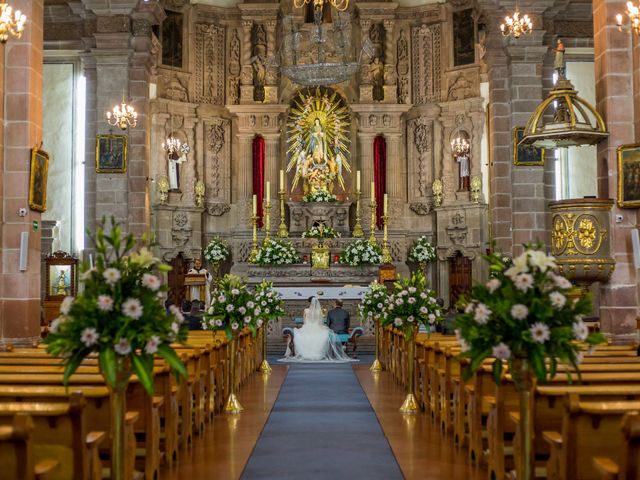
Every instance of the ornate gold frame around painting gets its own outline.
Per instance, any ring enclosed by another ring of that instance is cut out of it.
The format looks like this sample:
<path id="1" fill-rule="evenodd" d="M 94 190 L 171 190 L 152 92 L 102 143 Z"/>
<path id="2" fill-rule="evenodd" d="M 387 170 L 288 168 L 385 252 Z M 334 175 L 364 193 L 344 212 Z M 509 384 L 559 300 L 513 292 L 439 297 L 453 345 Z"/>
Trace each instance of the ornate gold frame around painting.
<path id="1" fill-rule="evenodd" d="M 126 173 L 128 161 L 128 139 L 127 135 L 122 135 L 108 134 L 106 135 L 96 135 L 96 150 L 95 157 L 96 173 Z M 111 168 L 102 166 L 100 162 L 100 141 L 103 139 L 114 141 L 112 140 L 122 139 L 123 145 L 123 149 L 122 166 L 119 168 Z"/>
<path id="2" fill-rule="evenodd" d="M 520 131 L 524 133 L 525 127 L 513 127 L 513 166 L 543 166 L 545 158 L 545 149 L 541 148 L 539 149 L 541 152 L 539 161 L 531 162 L 523 162 L 519 160 L 519 148 L 518 144 L 521 139 L 518 135 Z"/>
<path id="3" fill-rule="evenodd" d="M 617 155 L 617 205 L 621 208 L 636 208 L 640 206 L 640 198 L 636 200 L 628 200 L 625 198 L 624 185 L 624 178 L 625 180 L 623 165 L 623 158 L 624 152 L 633 150 L 637 151 L 637 154 L 640 158 L 640 144 L 628 144 L 619 146 L 616 151 Z M 637 182 L 639 189 L 640 187 L 640 177 Z"/>
<path id="4" fill-rule="evenodd" d="M 78 259 L 74 256 L 62 251 L 56 251 L 45 258 L 45 300 L 61 300 L 66 296 L 76 296 L 76 282 Z M 51 272 L 54 267 L 60 267 L 63 266 L 69 266 L 69 291 L 64 293 L 52 293 L 51 288 Z"/>
<path id="5" fill-rule="evenodd" d="M 29 189 L 29 209 L 43 213 L 46 211 L 46 204 L 47 182 L 48 173 L 49 153 L 34 147 L 31 151 L 30 176 Z M 38 185 L 36 181 L 37 177 L 40 179 Z"/>

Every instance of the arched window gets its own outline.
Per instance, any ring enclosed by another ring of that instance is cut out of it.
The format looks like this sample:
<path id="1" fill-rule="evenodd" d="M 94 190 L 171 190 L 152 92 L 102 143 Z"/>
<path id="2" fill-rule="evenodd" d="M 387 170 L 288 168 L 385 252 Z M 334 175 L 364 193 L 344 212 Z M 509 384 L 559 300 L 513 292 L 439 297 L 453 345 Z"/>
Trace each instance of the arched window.
<path id="1" fill-rule="evenodd" d="M 257 198 L 257 205 L 258 227 L 261 228 L 263 224 L 263 207 L 264 193 L 265 159 L 265 143 L 264 138 L 260 136 L 256 136 L 253 140 L 252 145 L 252 157 L 253 193 Z"/>
<path id="2" fill-rule="evenodd" d="M 381 134 L 374 138 L 374 172 L 375 198 L 377 203 L 376 216 L 377 217 L 376 221 L 378 228 L 383 228 L 383 223 L 382 219 L 383 213 L 383 203 L 384 195 L 386 192 L 386 171 L 387 167 L 386 163 L 386 140 Z"/>

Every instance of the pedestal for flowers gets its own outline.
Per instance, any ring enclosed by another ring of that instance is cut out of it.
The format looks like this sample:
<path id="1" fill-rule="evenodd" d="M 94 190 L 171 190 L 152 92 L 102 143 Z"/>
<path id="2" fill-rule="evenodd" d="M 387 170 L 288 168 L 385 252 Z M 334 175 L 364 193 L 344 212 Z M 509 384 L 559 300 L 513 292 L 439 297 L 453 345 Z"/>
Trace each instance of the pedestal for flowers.
<path id="1" fill-rule="evenodd" d="M 285 314 L 284 307 L 284 303 L 280 294 L 273 289 L 273 283 L 264 281 L 256 286 L 255 299 L 255 303 L 261 310 L 264 321 L 262 327 L 262 361 L 259 370 L 264 374 L 269 374 L 272 370 L 267 359 L 267 333 L 269 321 L 276 320 Z"/>
<path id="2" fill-rule="evenodd" d="M 531 414 L 531 404 L 532 392 L 536 382 L 544 383 L 549 377 L 555 376 L 559 362 L 573 366 L 577 371 L 581 358 L 578 342 L 595 345 L 603 341 L 601 334 L 591 334 L 581 318 L 591 311 L 590 298 L 586 297 L 573 301 L 567 299 L 572 287 L 572 283 L 557 273 L 555 259 L 545 254 L 542 245 L 526 246 L 525 252 L 508 265 L 501 253 L 487 256 L 493 277 L 484 285 L 477 285 L 473 287 L 471 300 L 466 307 L 464 314 L 458 317 L 456 334 L 463 350 L 462 356 L 471 359 L 470 369 L 464 374 L 468 378 L 481 367 L 484 359 L 490 356 L 494 356 L 493 371 L 494 381 L 499 385 L 504 361 L 508 364 L 510 373 L 520 396 L 520 423 L 522 457 L 518 459 L 519 480 L 528 480 L 532 479 L 533 465 Z"/>
<path id="3" fill-rule="evenodd" d="M 213 280 L 215 285 L 220 276 L 220 269 L 221 263 L 227 260 L 230 256 L 230 250 L 228 244 L 220 238 L 213 238 L 208 244 L 203 253 L 204 258 L 211 264 Z"/>
<path id="4" fill-rule="evenodd" d="M 98 354 L 100 371 L 110 392 L 111 478 L 117 480 L 125 479 L 124 420 L 126 409 L 126 389 L 134 372 L 149 395 L 153 395 L 153 367 L 155 354 L 162 356 L 179 378 L 187 375 L 186 369 L 170 345 L 173 341 L 185 342 L 188 331 L 182 315 L 175 306 L 169 316 L 165 311 L 160 296 L 166 289 L 155 272 L 170 270 L 168 266 L 160 264 L 147 248 L 145 239 L 135 239 L 131 234 L 123 237 L 120 227 L 112 218 L 108 235 L 104 230 L 104 220 L 93 238 L 96 252 L 95 268 L 84 262 L 81 266 L 80 282 L 84 284 L 84 291 L 76 298 L 66 297 L 61 306 L 61 316 L 52 322 L 46 341 L 48 353 L 64 358 L 64 383 L 66 384 L 85 358 L 94 353 Z M 133 251 L 134 245 L 144 245 L 138 253 Z"/>
<path id="5" fill-rule="evenodd" d="M 224 331 L 230 343 L 230 358 L 229 395 L 224 407 L 225 412 L 231 414 L 238 414 L 244 410 L 237 397 L 237 347 L 238 337 L 244 328 L 249 328 L 254 338 L 262 322 L 261 315 L 263 310 L 256 304 L 255 297 L 248 289 L 239 277 L 232 275 L 225 275 L 218 283 L 212 293 L 211 303 L 203 317 L 203 329 L 218 330 Z"/>
<path id="6" fill-rule="evenodd" d="M 435 248 L 428 240 L 426 236 L 421 236 L 415 241 L 410 250 L 408 255 L 408 259 L 417 263 L 421 272 L 426 276 L 427 274 L 427 267 L 428 263 L 435 261 L 437 257 Z"/>
<path id="7" fill-rule="evenodd" d="M 400 408 L 401 413 L 416 413 L 419 408 L 414 393 L 415 338 L 420 324 L 428 326 L 442 320 L 442 312 L 436 301 L 436 296 L 434 292 L 427 288 L 427 283 L 423 272 L 414 272 L 410 278 L 400 278 L 394 284 L 393 292 L 389 297 L 382 315 L 382 325 L 390 325 L 403 332 L 407 347 L 408 365 L 408 377 L 406 381 L 407 394 L 405 400 Z"/>
<path id="8" fill-rule="evenodd" d="M 373 282 L 365 294 L 359 307 L 359 311 L 363 319 L 370 319 L 374 322 L 375 336 L 375 358 L 370 368 L 371 373 L 378 373 L 384 370 L 379 358 L 380 338 L 379 340 L 380 320 L 387 305 L 389 294 L 387 288 L 383 285 L 376 282 Z"/>

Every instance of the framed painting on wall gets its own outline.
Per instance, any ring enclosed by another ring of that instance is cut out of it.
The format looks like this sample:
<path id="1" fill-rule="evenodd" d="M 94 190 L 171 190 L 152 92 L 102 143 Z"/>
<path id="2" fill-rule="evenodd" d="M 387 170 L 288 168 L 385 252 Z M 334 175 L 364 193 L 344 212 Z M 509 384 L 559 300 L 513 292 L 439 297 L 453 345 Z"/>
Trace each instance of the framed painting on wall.
<path id="1" fill-rule="evenodd" d="M 525 127 L 515 127 L 513 130 L 513 164 L 516 166 L 543 166 L 545 158 L 545 149 L 532 146 L 533 145 L 518 145 L 524 136 Z"/>
<path id="2" fill-rule="evenodd" d="M 127 169 L 127 135 L 120 135 L 109 134 L 107 135 L 96 135 L 96 173 L 126 173 Z"/>
<path id="3" fill-rule="evenodd" d="M 617 148 L 617 163 L 618 185 L 617 203 L 620 208 L 636 208 L 640 206 L 640 144 L 633 144 L 631 145 L 622 145 Z"/>
<path id="4" fill-rule="evenodd" d="M 45 280 L 46 290 L 45 299 L 49 300 L 56 299 L 62 299 L 67 296 L 76 296 L 76 278 L 77 258 L 62 251 L 58 251 L 53 253 L 45 258 Z"/>
<path id="5" fill-rule="evenodd" d="M 35 147 L 31 152 L 29 199 L 29 208 L 35 211 L 42 212 L 46 212 L 47 185 L 49 154 L 46 152 Z"/>

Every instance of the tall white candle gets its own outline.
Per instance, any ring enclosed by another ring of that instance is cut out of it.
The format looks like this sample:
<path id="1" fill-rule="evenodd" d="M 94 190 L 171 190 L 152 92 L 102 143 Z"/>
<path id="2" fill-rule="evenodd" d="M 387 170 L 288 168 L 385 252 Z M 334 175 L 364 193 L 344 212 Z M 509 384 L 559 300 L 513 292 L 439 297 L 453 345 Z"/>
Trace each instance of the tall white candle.
<path id="1" fill-rule="evenodd" d="M 383 211 L 384 215 L 387 215 L 388 209 L 388 197 L 386 193 L 385 192 L 383 199 Z"/>
<path id="2" fill-rule="evenodd" d="M 371 191 L 370 189 L 371 197 L 374 198 L 375 198 L 375 183 L 373 180 L 371 183 Z"/>
<path id="3" fill-rule="evenodd" d="M 270 198 L 270 183 L 268 180 L 266 183 L 266 198 L 268 202 Z"/>
<path id="4" fill-rule="evenodd" d="M 280 190 L 283 191 L 285 190 L 284 174 L 284 170 L 280 170 L 279 175 L 280 173 Z"/>
<path id="5" fill-rule="evenodd" d="M 254 216 L 257 215 L 257 196 L 254 194 L 252 198 L 252 212 Z"/>
<path id="6" fill-rule="evenodd" d="M 359 191 L 360 191 L 361 185 L 361 174 L 360 170 L 357 170 L 356 175 L 356 190 Z"/>

